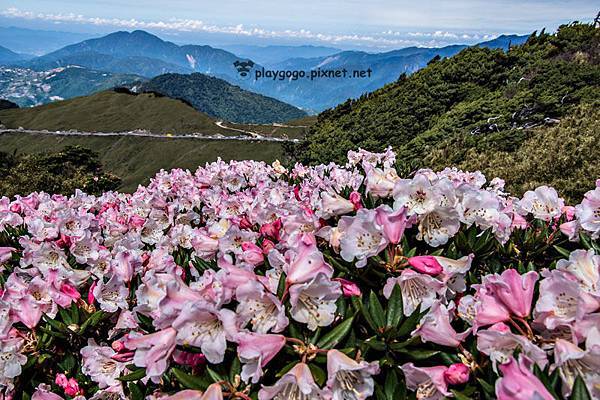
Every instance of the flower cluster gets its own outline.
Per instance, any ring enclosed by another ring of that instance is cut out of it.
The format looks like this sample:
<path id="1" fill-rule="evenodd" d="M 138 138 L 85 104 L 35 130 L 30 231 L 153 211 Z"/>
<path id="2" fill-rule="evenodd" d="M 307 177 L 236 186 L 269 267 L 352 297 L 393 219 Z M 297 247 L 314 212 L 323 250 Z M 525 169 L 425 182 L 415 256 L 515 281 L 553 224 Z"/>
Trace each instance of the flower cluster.
<path id="1" fill-rule="evenodd" d="M 600 399 L 600 250 L 600 180 L 577 207 L 566 206 L 554 189 L 542 186 L 518 199 L 505 192 L 503 181 L 449 168 L 439 173 L 423 169 L 406 178 L 398 177 L 393 151 L 382 153 L 350 152 L 348 165 L 292 166 L 254 162 L 213 162 L 193 173 L 182 170 L 162 171 L 133 194 L 108 192 L 96 197 L 78 191 L 71 197 L 41 193 L 0 199 L 0 386 L 3 398 L 62 399 L 333 399 L 399 399 L 414 391 L 417 399 L 463 398 L 550 399 L 574 393 Z"/>

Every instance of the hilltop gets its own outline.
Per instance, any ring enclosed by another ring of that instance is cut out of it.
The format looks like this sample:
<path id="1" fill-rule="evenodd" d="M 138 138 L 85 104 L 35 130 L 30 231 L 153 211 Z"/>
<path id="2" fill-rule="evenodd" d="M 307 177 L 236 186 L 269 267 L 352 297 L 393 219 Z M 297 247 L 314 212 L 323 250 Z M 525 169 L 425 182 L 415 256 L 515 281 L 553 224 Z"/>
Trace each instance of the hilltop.
<path id="1" fill-rule="evenodd" d="M 40 130 L 69 130 L 73 129 L 86 132 L 121 132 L 141 129 L 150 131 L 154 133 L 196 133 L 232 135 L 231 131 L 224 130 L 215 125 L 215 121 L 205 114 L 201 113 L 182 101 L 150 93 L 140 94 L 118 93 L 114 91 L 105 91 L 90 96 L 80 97 L 32 108 L 13 109 L 0 111 L 0 122 L 9 128 L 23 127 L 27 129 Z"/>
<path id="2" fill-rule="evenodd" d="M 524 45 L 511 47 L 509 51 L 476 46 L 463 50 L 454 57 L 433 61 L 425 68 L 409 76 L 403 75 L 395 82 L 355 100 L 350 100 L 322 113 L 302 144 L 288 149 L 289 154 L 299 160 L 312 163 L 344 160 L 347 150 L 359 147 L 378 152 L 390 144 L 397 151 L 401 171 L 406 173 L 421 167 L 439 169 L 453 165 L 468 169 L 483 168 L 488 176 L 504 175 L 511 182 L 510 170 L 503 174 L 496 171 L 498 164 L 474 162 L 473 154 L 484 154 L 491 159 L 499 152 L 514 154 L 523 150 L 527 140 L 535 136 L 537 144 L 545 142 L 535 135 L 543 134 L 556 124 L 578 125 L 578 119 L 592 119 L 585 133 L 594 144 L 600 141 L 598 130 L 593 123 L 599 115 L 591 110 L 597 109 L 600 90 L 600 30 L 590 25 L 576 23 L 563 26 L 554 34 L 533 34 Z M 572 190 L 566 195 L 578 196 L 600 173 L 598 167 L 588 175 L 570 177 L 583 180 L 558 189 Z M 523 181 L 519 188 L 528 187 L 530 182 Z M 553 154 L 539 154 L 551 159 Z"/>
<path id="3" fill-rule="evenodd" d="M 141 92 L 151 91 L 160 93 L 167 96 L 184 100 L 188 102 L 196 109 L 213 117 L 239 123 L 263 123 L 282 122 L 307 116 L 305 112 L 293 106 L 278 100 L 245 90 L 231 84 L 221 79 L 198 73 L 188 75 L 174 74 L 161 75 L 141 84 L 136 87 L 136 91 Z"/>

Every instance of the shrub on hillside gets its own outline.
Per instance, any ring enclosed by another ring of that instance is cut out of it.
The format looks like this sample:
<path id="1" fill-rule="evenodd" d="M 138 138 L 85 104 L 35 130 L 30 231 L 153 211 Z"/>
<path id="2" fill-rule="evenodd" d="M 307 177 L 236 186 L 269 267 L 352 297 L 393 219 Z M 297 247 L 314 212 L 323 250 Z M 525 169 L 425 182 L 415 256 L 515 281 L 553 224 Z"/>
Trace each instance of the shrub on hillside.
<path id="1" fill-rule="evenodd" d="M 517 399 L 598 398 L 600 291 L 600 181 L 575 208 L 566 205 L 553 188 L 542 186 L 517 199 L 504 193 L 503 181 L 449 168 L 437 173 L 423 169 L 408 180 L 396 176 L 394 153 L 350 152 L 348 165 L 296 166 L 289 170 L 276 163 L 218 161 L 195 171 L 160 172 L 149 184 L 130 195 L 108 192 L 98 197 L 79 193 L 69 198 L 38 193 L 24 197 L 0 199 L 0 279 L 3 285 L 0 301 L 0 384 L 5 397 L 40 399 L 302 399 L 439 399 L 443 397 Z"/>
<path id="2" fill-rule="evenodd" d="M 62 151 L 55 153 L 23 154 L 11 154 L 0 152 L 0 195 L 10 196 L 27 194 L 42 191 L 51 193 L 69 195 L 80 189 L 92 194 L 100 194 L 106 191 L 115 190 L 120 184 L 121 180 L 112 174 L 104 172 L 98 159 L 98 155 L 91 150 L 77 146 L 67 146 Z"/>

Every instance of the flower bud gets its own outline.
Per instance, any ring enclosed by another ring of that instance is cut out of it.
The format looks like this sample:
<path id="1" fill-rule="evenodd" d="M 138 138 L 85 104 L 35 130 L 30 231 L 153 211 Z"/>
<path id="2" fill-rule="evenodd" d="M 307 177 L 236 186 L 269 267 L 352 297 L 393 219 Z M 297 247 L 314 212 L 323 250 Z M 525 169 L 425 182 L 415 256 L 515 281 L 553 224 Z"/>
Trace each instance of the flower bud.
<path id="1" fill-rule="evenodd" d="M 444 378 L 446 382 L 450 385 L 459 385 L 468 382 L 470 373 L 469 368 L 465 364 L 461 363 L 455 363 L 450 366 L 444 373 Z"/>
<path id="2" fill-rule="evenodd" d="M 418 272 L 433 276 L 438 275 L 443 271 L 443 267 L 437 260 L 434 256 L 417 256 L 408 258 L 408 262 L 411 267 Z"/>

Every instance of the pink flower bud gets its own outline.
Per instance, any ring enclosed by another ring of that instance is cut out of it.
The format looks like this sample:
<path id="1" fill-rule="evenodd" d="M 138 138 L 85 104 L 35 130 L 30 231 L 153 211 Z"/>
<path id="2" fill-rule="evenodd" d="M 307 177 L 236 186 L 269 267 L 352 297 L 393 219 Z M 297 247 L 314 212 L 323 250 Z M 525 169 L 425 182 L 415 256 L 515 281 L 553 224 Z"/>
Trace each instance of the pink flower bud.
<path id="1" fill-rule="evenodd" d="M 461 363 L 455 363 L 450 366 L 444 373 L 444 378 L 446 382 L 450 385 L 459 385 L 468 382 L 470 373 L 469 368 L 465 364 Z"/>
<path id="2" fill-rule="evenodd" d="M 263 252 L 262 249 L 255 244 L 250 242 L 243 242 L 241 246 L 243 252 L 241 258 L 246 262 L 254 266 L 262 264 L 264 260 Z"/>
<path id="3" fill-rule="evenodd" d="M 282 226 L 281 220 L 278 219 L 272 223 L 268 223 L 264 224 L 260 227 L 259 231 L 263 236 L 268 237 L 275 240 L 275 241 L 279 241 L 280 237 L 280 230 Z"/>
<path id="4" fill-rule="evenodd" d="M 206 359 L 204 355 L 200 353 L 193 353 L 182 351 L 175 350 L 173 354 L 173 359 L 177 364 L 182 365 L 194 367 L 200 365 L 206 364 Z"/>
<path id="5" fill-rule="evenodd" d="M 95 301 L 94 291 L 97 285 L 97 281 L 94 281 L 90 287 L 88 291 L 87 300 L 88 304 L 92 305 Z"/>
<path id="6" fill-rule="evenodd" d="M 76 396 L 82 393 L 82 392 L 79 387 L 77 382 L 74 378 L 70 378 L 67 383 L 66 387 L 64 387 L 65 394 L 72 397 Z"/>
<path id="7" fill-rule="evenodd" d="M 145 221 L 146 221 L 145 218 L 135 214 L 131 216 L 129 220 L 129 224 L 131 227 L 138 228 L 144 225 Z"/>
<path id="8" fill-rule="evenodd" d="M 117 352 L 121 352 L 125 347 L 122 341 L 116 340 L 111 345 L 112 349 Z"/>
<path id="9" fill-rule="evenodd" d="M 571 206 L 565 206 L 561 208 L 562 214 L 566 215 L 565 216 L 567 221 L 571 221 L 574 219 L 575 215 L 575 207 Z"/>
<path id="10" fill-rule="evenodd" d="M 71 298 L 76 300 L 81 298 L 81 295 L 75 287 L 67 283 L 63 283 L 61 286 L 60 291 Z"/>
<path id="11" fill-rule="evenodd" d="M 363 295 L 358 285 L 351 281 L 341 278 L 336 278 L 332 280 L 339 282 L 341 284 L 343 295 L 346 297 L 359 296 Z"/>
<path id="12" fill-rule="evenodd" d="M 364 207 L 363 206 L 361 200 L 361 194 L 355 191 L 351 193 L 349 197 L 349 201 L 354 205 L 354 209 L 357 210 L 358 210 Z"/>
<path id="13" fill-rule="evenodd" d="M 275 248 L 275 244 L 270 240 L 269 239 L 265 239 L 262 243 L 262 250 L 264 255 L 267 255 L 271 250 Z"/>
<path id="14" fill-rule="evenodd" d="M 434 256 L 417 256 L 408 258 L 408 262 L 411 267 L 418 272 L 433 276 L 438 275 L 443 271 L 443 267 L 437 260 Z"/>
<path id="15" fill-rule="evenodd" d="M 112 359 L 121 362 L 128 362 L 132 360 L 134 356 L 135 352 L 131 351 L 129 352 L 124 352 L 115 354 L 112 356 L 111 357 Z"/>
<path id="16" fill-rule="evenodd" d="M 64 375 L 66 374 L 58 373 L 55 378 L 55 384 L 61 387 L 61 388 L 65 388 L 67 386 L 68 382 L 68 378 Z"/>

